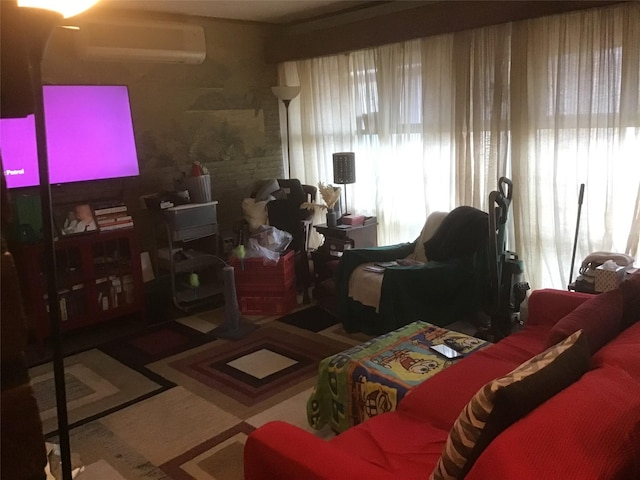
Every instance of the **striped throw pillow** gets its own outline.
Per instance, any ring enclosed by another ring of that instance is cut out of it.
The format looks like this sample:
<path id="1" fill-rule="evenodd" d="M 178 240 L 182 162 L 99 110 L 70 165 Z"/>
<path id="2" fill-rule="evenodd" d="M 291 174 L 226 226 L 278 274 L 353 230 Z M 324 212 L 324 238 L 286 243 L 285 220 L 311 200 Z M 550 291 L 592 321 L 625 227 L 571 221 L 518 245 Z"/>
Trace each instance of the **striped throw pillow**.
<path id="1" fill-rule="evenodd" d="M 507 375 L 492 381 L 483 386 L 463 409 L 450 432 L 443 452 L 429 480 L 444 480 L 463 479 L 482 452 L 496 436 L 510 425 L 580 378 L 588 369 L 590 354 L 585 335 L 579 330 L 562 341 L 522 364 Z"/>

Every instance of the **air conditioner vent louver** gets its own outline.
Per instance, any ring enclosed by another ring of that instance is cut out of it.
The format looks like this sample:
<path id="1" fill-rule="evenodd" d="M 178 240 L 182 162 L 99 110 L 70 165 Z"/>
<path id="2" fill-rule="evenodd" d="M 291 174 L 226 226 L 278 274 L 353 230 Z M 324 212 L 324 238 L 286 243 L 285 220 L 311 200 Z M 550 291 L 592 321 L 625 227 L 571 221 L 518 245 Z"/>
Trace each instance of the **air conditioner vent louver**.
<path id="1" fill-rule="evenodd" d="M 204 61 L 206 54 L 206 49 L 204 32 L 201 26 L 171 22 L 141 22 L 137 21 L 109 19 L 110 20 L 88 21 L 80 24 L 80 29 L 76 37 L 79 54 L 85 59 L 100 60 L 183 63 L 198 64 Z"/>

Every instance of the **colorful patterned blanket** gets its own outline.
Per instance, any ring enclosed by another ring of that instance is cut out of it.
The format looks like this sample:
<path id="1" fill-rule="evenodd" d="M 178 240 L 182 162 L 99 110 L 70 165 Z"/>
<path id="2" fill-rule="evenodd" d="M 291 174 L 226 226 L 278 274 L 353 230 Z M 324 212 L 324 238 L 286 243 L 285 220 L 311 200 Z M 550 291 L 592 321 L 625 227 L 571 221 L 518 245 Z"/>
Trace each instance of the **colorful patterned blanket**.
<path id="1" fill-rule="evenodd" d="M 338 433 L 382 413 L 395 410 L 402 398 L 414 387 L 458 360 L 449 360 L 430 349 L 430 345 L 452 342 L 456 349 L 467 355 L 489 345 L 486 341 L 424 322 L 415 322 L 325 359 L 320 363 L 318 383 L 307 403 L 307 415 L 309 423 L 314 429 L 320 429 L 327 424 Z"/>

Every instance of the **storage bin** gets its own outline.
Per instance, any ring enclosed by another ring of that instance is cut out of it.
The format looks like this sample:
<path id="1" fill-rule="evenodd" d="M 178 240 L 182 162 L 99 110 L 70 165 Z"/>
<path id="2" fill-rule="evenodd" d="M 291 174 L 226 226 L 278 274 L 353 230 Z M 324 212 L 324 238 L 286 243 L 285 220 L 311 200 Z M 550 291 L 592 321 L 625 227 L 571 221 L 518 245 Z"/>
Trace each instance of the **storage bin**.
<path id="1" fill-rule="evenodd" d="M 238 283 L 236 280 L 236 287 L 237 295 L 242 296 L 278 295 L 284 295 L 292 289 L 295 289 L 295 279 L 292 275 L 289 279 L 285 279 L 284 283 L 280 282 L 262 283 L 254 283 L 246 282 Z"/>
<path id="2" fill-rule="evenodd" d="M 238 300 L 240 312 L 245 315 L 284 315 L 290 313 L 297 304 L 296 289 L 292 288 L 283 295 L 259 295 L 255 294 L 250 296 L 238 295 Z"/>
<path id="3" fill-rule="evenodd" d="M 270 287 L 277 288 L 276 291 L 284 291 L 288 285 L 295 283 L 295 273 L 294 252 L 290 251 L 281 257 L 276 265 L 268 264 L 265 265 L 262 258 L 249 258 L 241 262 L 235 257 L 230 260 L 230 264 L 235 268 L 235 278 L 237 290 L 241 290 L 245 287 L 253 290 L 260 289 L 260 287 Z"/>
<path id="4" fill-rule="evenodd" d="M 212 224 L 217 224 L 217 201 L 205 203 L 196 203 L 181 205 L 169 208 L 162 211 L 164 218 L 172 230 L 191 229 L 201 226 L 206 226 Z"/>

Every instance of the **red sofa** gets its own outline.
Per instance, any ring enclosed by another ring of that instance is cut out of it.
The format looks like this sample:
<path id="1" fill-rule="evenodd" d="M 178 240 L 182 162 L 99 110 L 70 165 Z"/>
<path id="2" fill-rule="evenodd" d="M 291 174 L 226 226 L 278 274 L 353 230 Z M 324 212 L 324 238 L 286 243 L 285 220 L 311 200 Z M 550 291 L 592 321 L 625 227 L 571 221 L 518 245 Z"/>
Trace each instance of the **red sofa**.
<path id="1" fill-rule="evenodd" d="M 640 275 L 621 283 L 620 289 L 596 296 L 548 289 L 534 291 L 529 298 L 529 315 L 524 329 L 491 346 L 464 359 L 423 383 L 406 396 L 395 411 L 375 417 L 327 441 L 285 422 L 271 422 L 253 432 L 246 441 L 244 461 L 246 479 L 427 479 L 439 460 L 451 429 L 463 408 L 484 384 L 509 372 L 556 341 L 578 329 L 585 333 L 591 353 L 587 373 L 505 429 L 482 451 L 465 478 L 470 479 L 614 479 L 627 480 L 640 478 Z"/>

